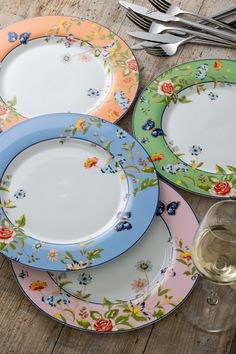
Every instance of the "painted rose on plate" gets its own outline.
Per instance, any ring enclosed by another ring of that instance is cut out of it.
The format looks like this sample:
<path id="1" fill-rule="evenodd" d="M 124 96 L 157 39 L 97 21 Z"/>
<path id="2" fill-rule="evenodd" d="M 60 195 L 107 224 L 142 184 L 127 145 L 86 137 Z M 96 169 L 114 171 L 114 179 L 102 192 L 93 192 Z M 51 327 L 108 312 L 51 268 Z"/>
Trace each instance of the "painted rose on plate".
<path id="1" fill-rule="evenodd" d="M 162 81 L 159 83 L 157 93 L 161 95 L 171 96 L 174 93 L 175 87 L 172 81 L 170 80 L 165 80 L 167 81 Z"/>
<path id="2" fill-rule="evenodd" d="M 232 183 L 225 181 L 218 181 L 220 182 L 216 182 L 212 187 L 211 186 L 210 193 L 217 196 L 224 196 L 226 197 L 231 196 L 235 196 L 235 188 L 232 188 Z"/>

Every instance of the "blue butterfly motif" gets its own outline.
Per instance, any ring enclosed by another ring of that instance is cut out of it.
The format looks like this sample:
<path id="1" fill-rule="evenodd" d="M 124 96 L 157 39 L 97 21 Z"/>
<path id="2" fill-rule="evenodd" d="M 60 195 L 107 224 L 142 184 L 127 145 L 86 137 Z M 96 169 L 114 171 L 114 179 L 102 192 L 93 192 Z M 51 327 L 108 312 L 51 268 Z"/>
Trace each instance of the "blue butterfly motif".
<path id="1" fill-rule="evenodd" d="M 129 106 L 130 100 L 126 98 L 124 93 L 123 91 L 119 91 L 114 94 L 115 99 L 118 103 L 123 109 L 127 109 Z"/>
<path id="2" fill-rule="evenodd" d="M 129 221 L 129 220 L 131 217 L 132 213 L 130 212 L 118 212 L 117 215 L 117 219 L 120 220 L 116 226 L 115 225 L 115 230 L 118 232 L 125 230 L 129 230 L 132 229 L 132 225 Z"/>
<path id="3" fill-rule="evenodd" d="M 142 129 L 146 131 L 151 131 L 151 135 L 156 138 L 157 137 L 161 136 L 165 136 L 165 135 L 164 131 L 160 128 L 156 128 L 155 123 L 153 120 L 149 119 L 142 125 Z"/>
<path id="4" fill-rule="evenodd" d="M 101 172 L 104 173 L 116 173 L 118 172 L 118 168 L 119 166 L 123 167 L 123 166 L 126 161 L 125 157 L 121 154 L 115 155 L 117 156 L 112 157 L 112 161 L 110 162 L 101 169 Z"/>
<path id="5" fill-rule="evenodd" d="M 8 41 L 11 42 L 16 42 L 18 38 L 21 44 L 27 44 L 30 37 L 31 33 L 27 32 L 22 33 L 18 36 L 19 35 L 15 32 L 8 32 Z"/>
<path id="6" fill-rule="evenodd" d="M 157 207 L 156 212 L 156 216 L 161 216 L 165 210 L 167 211 L 168 215 L 172 216 L 176 215 L 176 212 L 180 204 L 180 202 L 171 202 L 166 205 L 161 201 L 159 201 Z"/>
<path id="7" fill-rule="evenodd" d="M 29 277 L 29 275 L 28 271 L 26 271 L 22 270 L 18 276 L 19 277 L 23 279 L 25 279 L 28 275 Z"/>
<path id="8" fill-rule="evenodd" d="M 70 295 L 68 294 L 57 294 L 59 295 L 54 295 L 44 296 L 42 297 L 42 301 L 46 303 L 52 307 L 56 307 L 58 305 L 62 303 L 65 305 L 69 304 L 70 302 Z"/>

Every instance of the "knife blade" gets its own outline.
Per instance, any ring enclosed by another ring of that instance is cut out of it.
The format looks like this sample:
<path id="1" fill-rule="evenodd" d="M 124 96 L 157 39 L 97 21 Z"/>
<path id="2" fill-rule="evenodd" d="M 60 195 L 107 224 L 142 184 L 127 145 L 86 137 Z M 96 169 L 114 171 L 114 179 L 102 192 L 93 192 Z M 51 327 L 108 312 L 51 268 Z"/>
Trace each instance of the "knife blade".
<path id="1" fill-rule="evenodd" d="M 179 41 L 181 38 L 177 36 L 170 34 L 163 34 L 144 32 L 139 31 L 136 31 L 132 32 L 127 32 L 127 34 L 133 37 L 138 39 L 142 39 L 148 41 L 152 41 L 162 43 L 174 43 L 179 42 Z"/>

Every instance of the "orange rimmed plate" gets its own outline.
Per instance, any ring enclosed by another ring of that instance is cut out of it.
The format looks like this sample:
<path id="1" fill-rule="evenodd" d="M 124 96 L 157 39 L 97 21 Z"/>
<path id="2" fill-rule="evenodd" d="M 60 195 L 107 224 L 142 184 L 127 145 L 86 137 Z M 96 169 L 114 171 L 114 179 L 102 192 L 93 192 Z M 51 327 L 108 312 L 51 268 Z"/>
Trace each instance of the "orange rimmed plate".
<path id="1" fill-rule="evenodd" d="M 25 119 L 46 113 L 69 112 L 77 112 L 91 114 L 111 122 L 117 122 L 127 111 L 135 98 L 138 89 L 139 73 L 137 62 L 132 52 L 123 40 L 107 28 L 91 21 L 74 17 L 58 16 L 34 17 L 9 26 L 0 31 L 0 40 L 1 44 L 0 53 L 0 126 L 3 130 Z"/>

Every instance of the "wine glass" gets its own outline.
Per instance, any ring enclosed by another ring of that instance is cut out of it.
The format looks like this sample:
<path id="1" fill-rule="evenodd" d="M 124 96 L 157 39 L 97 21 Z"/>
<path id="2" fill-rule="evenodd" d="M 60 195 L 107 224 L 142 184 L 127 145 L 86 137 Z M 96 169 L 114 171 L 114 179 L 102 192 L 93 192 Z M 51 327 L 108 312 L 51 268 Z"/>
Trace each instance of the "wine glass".
<path id="1" fill-rule="evenodd" d="M 203 330 L 210 332 L 220 332 L 228 329 L 236 324 L 236 286 L 233 290 L 233 283 L 236 283 L 236 200 L 225 200 L 215 204 L 210 208 L 199 227 L 194 238 L 192 251 L 193 261 L 202 278 L 198 285 L 197 296 L 191 309 L 187 314 L 187 317 L 190 322 Z"/>

